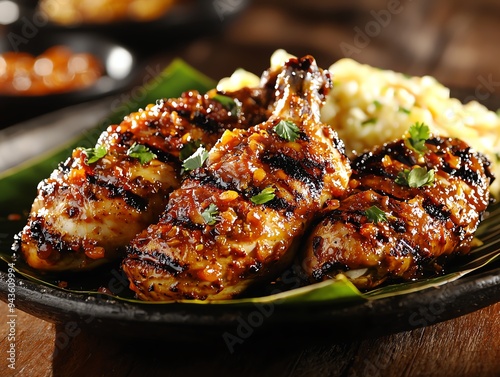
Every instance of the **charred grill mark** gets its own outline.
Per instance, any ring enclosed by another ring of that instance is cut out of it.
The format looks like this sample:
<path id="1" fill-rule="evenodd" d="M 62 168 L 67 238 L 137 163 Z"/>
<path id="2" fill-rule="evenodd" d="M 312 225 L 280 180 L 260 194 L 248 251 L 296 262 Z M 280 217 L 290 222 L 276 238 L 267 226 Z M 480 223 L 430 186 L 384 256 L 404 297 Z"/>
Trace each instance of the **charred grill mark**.
<path id="1" fill-rule="evenodd" d="M 363 154 L 354 160 L 351 164 L 352 168 L 358 176 L 365 175 L 373 175 L 382 177 L 393 178 L 392 175 L 387 172 L 382 162 L 385 156 L 389 156 L 393 160 L 397 161 L 404 165 L 410 167 L 416 164 L 417 161 L 413 155 L 409 154 L 408 148 L 405 146 L 404 142 L 396 142 L 386 146 L 382 153 L 376 151 Z"/>
<path id="2" fill-rule="evenodd" d="M 276 196 L 271 200 L 261 205 L 271 208 L 277 211 L 283 210 L 286 216 L 292 215 L 296 207 L 292 204 L 287 201 L 283 198 L 278 196 Z M 248 200 L 249 200 L 254 196 L 259 194 L 261 190 L 257 187 L 253 187 L 246 190 L 242 195 Z M 294 196 L 298 203 L 302 198 L 302 194 L 294 192 Z"/>
<path id="3" fill-rule="evenodd" d="M 67 159 L 66 161 L 59 163 L 58 167 L 57 168 L 60 172 L 64 174 L 68 174 L 71 170 L 71 159 Z"/>
<path id="4" fill-rule="evenodd" d="M 397 219 L 389 222 L 389 224 L 393 230 L 397 233 L 401 233 L 402 234 L 406 233 L 406 224 L 404 220 L 399 218 Z"/>
<path id="5" fill-rule="evenodd" d="M 241 192 L 234 184 L 223 181 L 221 178 L 216 176 L 211 170 L 203 169 L 198 169 L 192 172 L 189 178 L 197 181 L 200 186 L 207 186 L 224 191 L 230 190 L 238 192 L 240 195 L 248 200 L 261 191 L 257 188 L 251 188 L 245 192 Z M 263 205 L 278 211 L 283 209 L 287 215 L 292 214 L 295 209 L 295 207 L 284 199 L 277 196 Z"/>
<path id="6" fill-rule="evenodd" d="M 389 255 L 396 258 L 403 257 L 405 257 L 409 255 L 418 256 L 417 248 L 412 247 L 405 239 L 398 239 L 396 243 L 393 248 L 390 249 Z"/>
<path id="7" fill-rule="evenodd" d="M 117 133 L 119 136 L 120 144 L 125 145 L 127 145 L 131 143 L 135 136 L 131 131 L 125 131 L 123 132 Z"/>
<path id="8" fill-rule="evenodd" d="M 174 109 L 175 112 L 181 117 L 188 120 L 189 121 L 191 117 L 191 112 L 188 110 L 183 109 L 179 108 L 180 109 Z"/>
<path id="9" fill-rule="evenodd" d="M 174 276 L 176 276 L 185 271 L 189 267 L 181 264 L 178 261 L 168 256 L 156 251 L 149 253 L 143 252 L 136 247 L 128 246 L 127 251 L 128 255 L 134 255 L 136 260 L 140 263 L 148 265 L 156 269 L 161 269 L 165 271 Z"/>
<path id="10" fill-rule="evenodd" d="M 332 142 L 334 146 L 339 152 L 340 154 L 345 156 L 345 145 L 342 139 L 339 138 L 337 134 L 336 133 L 332 139 Z"/>
<path id="11" fill-rule="evenodd" d="M 453 147 L 452 150 L 452 154 L 455 156 L 459 157 L 463 160 L 466 161 L 470 161 L 471 159 L 472 154 L 470 148 L 471 147 L 461 148 Z"/>
<path id="12" fill-rule="evenodd" d="M 238 191 L 235 186 L 222 180 L 222 179 L 214 174 L 215 173 L 207 169 L 201 168 L 190 172 L 189 179 L 191 179 L 199 182 L 200 185 L 205 186 L 210 186 L 220 190 L 231 190 Z"/>
<path id="13" fill-rule="evenodd" d="M 208 132 L 212 133 L 216 133 L 223 129 L 223 126 L 218 123 L 217 121 L 198 111 L 197 111 L 193 113 L 191 121 L 197 126 L 203 129 Z"/>
<path id="14" fill-rule="evenodd" d="M 79 208 L 75 207 L 71 207 L 67 209 L 67 213 L 69 218 L 72 218 L 78 216 L 79 212 L 80 212 Z"/>
<path id="15" fill-rule="evenodd" d="M 413 166 L 417 162 L 415 158 L 407 153 L 410 152 L 403 141 L 390 144 L 387 148 L 386 153 L 381 156 L 389 155 L 392 159 L 396 160 L 405 165 L 409 166 Z"/>
<path id="16" fill-rule="evenodd" d="M 158 262 L 154 264 L 157 269 L 159 267 L 171 273 L 175 276 L 181 273 L 187 269 L 187 266 L 181 264 L 176 260 L 170 257 L 158 252 L 154 252 L 150 255 Z"/>
<path id="17" fill-rule="evenodd" d="M 68 251 L 73 251 L 66 243 L 62 241 L 60 233 L 55 232 L 51 232 L 49 228 L 47 228 L 44 219 L 37 216 L 30 224 L 30 231 L 31 239 L 36 240 L 38 249 L 41 250 L 49 250 L 51 249 L 59 252 Z"/>
<path id="18" fill-rule="evenodd" d="M 303 159 L 301 162 L 283 154 L 279 153 L 280 154 L 269 155 L 265 155 L 262 157 L 262 161 L 270 166 L 270 167 L 283 170 L 289 176 L 294 179 L 304 183 L 311 188 L 315 195 L 321 191 L 323 184 L 324 166 L 321 165 L 309 159 Z M 313 170 L 314 173 L 311 173 L 307 170 Z"/>
<path id="19" fill-rule="evenodd" d="M 249 267 L 249 272 L 252 273 L 256 273 L 260 271 L 262 267 L 262 262 L 258 261 L 256 261 L 250 266 Z"/>
<path id="20" fill-rule="evenodd" d="M 151 152 L 155 154 L 157 159 L 162 162 L 165 163 L 175 163 L 179 164 L 180 163 L 179 159 L 171 154 L 160 149 L 159 149 L 147 144 L 144 145 L 151 151 Z"/>
<path id="21" fill-rule="evenodd" d="M 351 166 L 353 170 L 355 175 L 359 176 L 366 175 L 374 175 L 384 177 L 391 177 L 382 167 L 380 163 L 384 155 L 378 154 L 374 154 L 371 152 L 362 155 L 357 158 L 352 162 Z"/>
<path id="22" fill-rule="evenodd" d="M 451 214 L 452 213 L 444 208 L 446 207 L 442 204 L 436 204 L 432 202 L 429 198 L 427 198 L 423 201 L 422 205 L 427 214 L 433 218 L 442 221 L 446 221 L 450 218 Z"/>
<path id="23" fill-rule="evenodd" d="M 327 214 L 325 218 L 329 220 L 329 222 L 333 222 L 341 220 L 343 212 L 343 211 L 337 209 L 327 213 Z"/>
<path id="24" fill-rule="evenodd" d="M 137 194 L 108 182 L 104 182 L 98 178 L 92 175 L 87 175 L 86 177 L 88 182 L 93 185 L 96 185 L 108 189 L 112 198 L 117 197 L 121 197 L 128 205 L 132 207 L 138 211 L 144 211 L 147 209 L 148 203 L 147 199 L 143 198 Z"/>
<path id="25" fill-rule="evenodd" d="M 312 244 L 313 252 L 316 257 L 318 257 L 318 251 L 321 249 L 324 242 L 323 238 L 319 236 L 314 236 L 312 240 Z"/>
<path id="26" fill-rule="evenodd" d="M 280 197 L 277 196 L 270 201 L 263 204 L 263 205 L 273 209 L 277 211 L 283 210 L 284 211 L 286 216 L 291 216 L 295 210 L 295 206 L 294 206 L 289 203 L 284 199 Z"/>
<path id="27" fill-rule="evenodd" d="M 146 143 L 142 143 L 139 139 L 138 143 L 143 145 L 156 155 L 158 160 L 165 163 L 178 162 L 177 158 L 169 153 Z M 135 137 L 134 133 L 128 131 L 124 131 L 126 132 L 118 133 L 119 137 L 119 145 L 123 146 L 128 148 L 133 145 Z M 166 137 L 159 131 L 157 131 L 150 136 L 156 136 L 162 138 Z"/>
<path id="28" fill-rule="evenodd" d="M 312 276 L 316 281 L 320 281 L 322 280 L 324 276 L 333 271 L 348 271 L 349 267 L 346 265 L 339 262 L 325 262 L 325 263 L 321 265 L 321 267 L 316 269 L 312 272 Z"/>
<path id="29" fill-rule="evenodd" d="M 425 144 L 432 145 L 437 147 L 442 145 L 444 142 L 443 138 L 435 137 L 433 138 L 427 139 L 425 142 Z"/>
<path id="30" fill-rule="evenodd" d="M 190 231 L 198 230 L 202 230 L 205 228 L 205 224 L 199 224 L 195 223 L 187 216 L 183 216 L 175 218 L 173 217 L 169 214 L 168 214 L 161 219 L 165 221 L 166 222 L 170 223 L 174 226 L 179 226 L 185 229 L 192 230 Z M 170 209 L 171 208 L 167 207 L 166 211 L 169 211 Z"/>
<path id="31" fill-rule="evenodd" d="M 480 175 L 475 171 L 474 171 L 468 167 L 463 165 L 458 169 L 450 169 L 448 166 L 443 169 L 445 171 L 451 175 L 473 185 L 480 185 L 482 184 L 482 180 Z"/>

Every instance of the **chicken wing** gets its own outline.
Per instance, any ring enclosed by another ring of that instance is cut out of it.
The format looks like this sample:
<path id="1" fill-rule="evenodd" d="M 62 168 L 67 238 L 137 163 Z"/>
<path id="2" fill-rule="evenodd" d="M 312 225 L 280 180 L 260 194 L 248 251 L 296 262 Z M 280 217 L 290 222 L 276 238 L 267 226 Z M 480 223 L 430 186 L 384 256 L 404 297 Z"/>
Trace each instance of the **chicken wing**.
<path id="1" fill-rule="evenodd" d="M 323 218 L 311 233 L 302 266 L 311 282 L 333 278 L 343 272 L 358 288 L 367 289 L 375 287 L 387 280 L 410 280 L 443 272 L 444 265 L 453 255 L 464 254 L 469 251 L 478 224 L 489 203 L 489 186 L 493 179 L 486 158 L 470 149 L 466 143 L 460 140 L 435 137 L 425 141 L 425 151 L 424 155 L 409 147 L 404 140 L 397 141 L 360 156 L 352 162 L 353 175 L 350 185 L 353 189 L 349 196 L 333 207 Z"/>
<path id="2" fill-rule="evenodd" d="M 351 173 L 348 161 L 343 152 L 343 145 L 333 130 L 319 121 L 319 111 L 331 83 L 329 74 L 318 68 L 312 57 L 305 57 L 300 59 L 290 59 L 278 72 L 275 90 L 277 97 L 272 116 L 267 121 L 247 130 L 226 131 L 208 155 L 205 165 L 193 171 L 178 189 L 171 194 L 168 205 L 159 222 L 140 233 L 132 242 L 122 266 L 130 281 L 130 286 L 140 299 L 157 301 L 185 299 L 226 299 L 238 295 L 250 285 L 273 277 L 292 262 L 296 248 L 296 244 L 316 212 L 320 210 L 326 200 L 343 195 Z"/>
<path id="3" fill-rule="evenodd" d="M 179 98 L 158 101 L 128 116 L 118 125 L 112 125 L 101 135 L 94 149 L 75 149 L 67 160 L 59 165 L 49 177 L 41 182 L 27 224 L 19 236 L 17 245 L 28 264 L 35 269 L 60 271 L 88 269 L 117 258 L 133 237 L 150 224 L 157 221 L 158 217 L 165 208 L 169 193 L 180 186 L 181 177 L 180 172 L 182 154 L 199 144 L 211 147 L 226 129 L 245 128 L 259 123 L 269 117 L 267 106 L 270 96 L 266 87 L 267 81 L 263 80 L 262 88 L 246 89 L 223 95 L 212 93 L 202 95 L 194 91 L 186 92 Z M 238 106 L 227 106 L 228 98 L 230 102 Z"/>

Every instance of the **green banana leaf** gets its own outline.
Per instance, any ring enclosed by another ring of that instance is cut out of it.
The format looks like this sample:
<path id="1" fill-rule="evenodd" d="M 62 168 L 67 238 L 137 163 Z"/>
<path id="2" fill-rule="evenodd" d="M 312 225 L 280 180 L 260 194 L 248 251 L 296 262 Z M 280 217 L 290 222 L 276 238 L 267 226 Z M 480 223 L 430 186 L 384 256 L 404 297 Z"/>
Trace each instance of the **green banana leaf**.
<path id="1" fill-rule="evenodd" d="M 131 112 L 137 110 L 137 102 L 133 105 L 125 103 L 120 108 L 120 112 L 111 113 L 105 123 L 99 124 L 81 136 L 35 159 L 27 161 L 17 167 L 0 174 L 0 259 L 7 263 L 13 263 L 18 274 L 24 278 L 69 292 L 91 295 L 110 294 L 119 300 L 146 305 L 151 304 L 134 299 L 133 293 L 126 288 L 126 279 L 121 273 L 118 265 L 102 267 L 96 271 L 56 275 L 33 270 L 20 259 L 16 259 L 11 249 L 15 236 L 23 227 L 35 195 L 38 182 L 49 175 L 56 165 L 70 154 L 72 149 L 92 137 L 96 140 L 101 131 L 109 124 L 120 122 L 124 110 Z M 407 294 L 448 283 L 500 259 L 500 205 L 491 206 L 489 215 L 478 230 L 477 235 L 482 245 L 474 249 L 468 257 L 443 276 L 412 282 L 391 285 L 364 293 L 360 292 L 343 274 L 333 280 L 302 287 L 291 271 L 287 279 L 283 274 L 281 280 L 244 298 L 224 301 L 182 301 L 187 305 L 209 304 L 226 305 L 245 305 L 258 303 L 291 304 L 300 304 L 326 302 L 341 305 Z M 146 94 L 139 105 L 141 107 L 154 102 L 159 98 L 176 97 L 185 90 L 197 90 L 204 92 L 214 87 L 216 83 L 180 60 L 174 60 L 153 83 L 144 84 L 143 90 Z M 121 289 L 117 291 L 103 289 L 106 283 L 114 279 L 123 280 Z M 167 305 L 170 303 L 152 303 L 158 305 Z M 0 269 L 6 269 L 5 263 Z"/>

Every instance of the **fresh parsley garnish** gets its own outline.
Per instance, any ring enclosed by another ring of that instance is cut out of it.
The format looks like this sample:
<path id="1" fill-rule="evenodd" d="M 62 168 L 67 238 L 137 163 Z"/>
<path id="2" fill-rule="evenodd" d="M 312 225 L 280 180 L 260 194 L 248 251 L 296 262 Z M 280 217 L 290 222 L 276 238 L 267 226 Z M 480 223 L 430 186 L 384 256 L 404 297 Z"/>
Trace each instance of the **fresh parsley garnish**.
<path id="1" fill-rule="evenodd" d="M 221 94 L 217 94 L 212 97 L 212 99 L 220 103 L 233 115 L 237 116 L 241 110 L 241 103 L 237 100 L 227 96 Z"/>
<path id="2" fill-rule="evenodd" d="M 361 123 L 362 127 L 363 126 L 371 124 L 375 124 L 377 122 L 377 118 L 370 118 L 366 120 Z"/>
<path id="3" fill-rule="evenodd" d="M 216 217 L 218 214 L 218 209 L 216 205 L 212 203 L 211 203 L 201 214 L 206 224 L 210 225 L 214 225 L 216 222 Z"/>
<path id="4" fill-rule="evenodd" d="M 406 114 L 410 114 L 411 112 L 412 111 L 408 109 L 401 106 L 400 106 L 398 110 L 398 111 Z"/>
<path id="5" fill-rule="evenodd" d="M 201 146 L 201 142 L 198 140 L 192 140 L 185 144 L 184 144 L 180 151 L 179 158 L 182 161 L 186 160 L 189 157 Z"/>
<path id="6" fill-rule="evenodd" d="M 376 224 L 380 222 L 384 222 L 387 221 L 387 217 L 385 212 L 383 211 L 378 207 L 374 205 L 366 210 L 365 209 L 365 214 L 369 221 L 370 221 Z"/>
<path id="7" fill-rule="evenodd" d="M 145 164 L 156 158 L 157 158 L 156 154 L 152 152 L 149 148 L 144 145 L 136 143 L 134 143 L 127 151 L 127 155 L 133 158 L 139 159 L 139 160 L 141 164 Z"/>
<path id="8" fill-rule="evenodd" d="M 106 156 L 107 152 L 106 146 L 100 145 L 94 148 L 89 148 L 83 149 L 83 151 L 87 157 L 85 160 L 86 165 L 87 164 L 91 164 L 96 162 L 102 158 Z"/>
<path id="9" fill-rule="evenodd" d="M 208 157 L 209 155 L 205 148 L 201 145 L 191 156 L 185 159 L 182 165 L 183 171 L 189 171 L 194 170 L 202 166 Z"/>
<path id="10" fill-rule="evenodd" d="M 433 184 L 435 179 L 435 171 L 432 169 L 428 171 L 425 167 L 416 167 L 411 170 L 405 168 L 404 171 L 400 172 L 395 180 L 396 183 L 402 186 L 407 186 L 411 188 L 417 188 L 425 186 L 429 186 Z"/>
<path id="11" fill-rule="evenodd" d="M 410 127 L 409 132 L 410 137 L 405 139 L 405 142 L 408 148 L 412 149 L 419 154 L 423 154 L 428 149 L 425 145 L 426 140 L 430 138 L 430 129 L 426 124 L 417 122 Z"/>
<path id="12" fill-rule="evenodd" d="M 294 142 L 299 136 L 300 130 L 296 125 L 296 124 L 291 121 L 285 120 L 281 120 L 273 129 L 280 137 L 286 140 Z"/>
<path id="13" fill-rule="evenodd" d="M 266 187 L 268 188 L 263 189 L 259 194 L 255 195 L 250 199 L 252 203 L 257 204 L 263 204 L 268 202 L 274 199 L 275 197 L 275 188 L 271 187 Z"/>

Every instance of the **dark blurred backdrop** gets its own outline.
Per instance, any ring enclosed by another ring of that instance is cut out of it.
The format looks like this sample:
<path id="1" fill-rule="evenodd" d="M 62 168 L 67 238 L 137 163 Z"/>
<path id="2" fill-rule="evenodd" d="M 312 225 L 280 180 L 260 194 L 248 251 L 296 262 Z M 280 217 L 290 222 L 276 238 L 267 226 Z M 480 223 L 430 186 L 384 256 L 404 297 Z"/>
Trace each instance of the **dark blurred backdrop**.
<path id="1" fill-rule="evenodd" d="M 188 10 L 175 12 L 152 22 L 134 23 L 122 22 L 97 25 L 82 25 L 63 27 L 49 23 L 41 26 L 29 43 L 34 46 L 40 36 L 76 33 L 89 33 L 114 40 L 127 46 L 136 53 L 142 66 L 158 64 L 165 66 L 175 57 L 180 57 L 214 79 L 229 75 L 235 68 L 240 67 L 259 73 L 268 66 L 270 54 L 278 48 L 283 48 L 296 55 L 313 54 L 321 66 L 327 67 L 339 58 L 346 57 L 386 69 L 392 69 L 414 75 L 432 75 L 446 85 L 455 88 L 464 88 L 468 94 L 479 86 L 486 88 L 493 98 L 500 90 L 499 45 L 500 37 L 500 2 L 493 0 L 466 1 L 462 0 L 439 1 L 429 0 L 337 0 L 182 0 L 179 5 L 189 5 Z M 0 26 L 3 42 L 13 43 L 5 37 L 14 31 L 22 34 L 26 19 L 34 22 L 34 15 L 30 12 L 37 0 L 16 1 L 22 5 L 20 19 L 16 23 Z M 9 1 L 0 0 L 0 9 Z"/>

